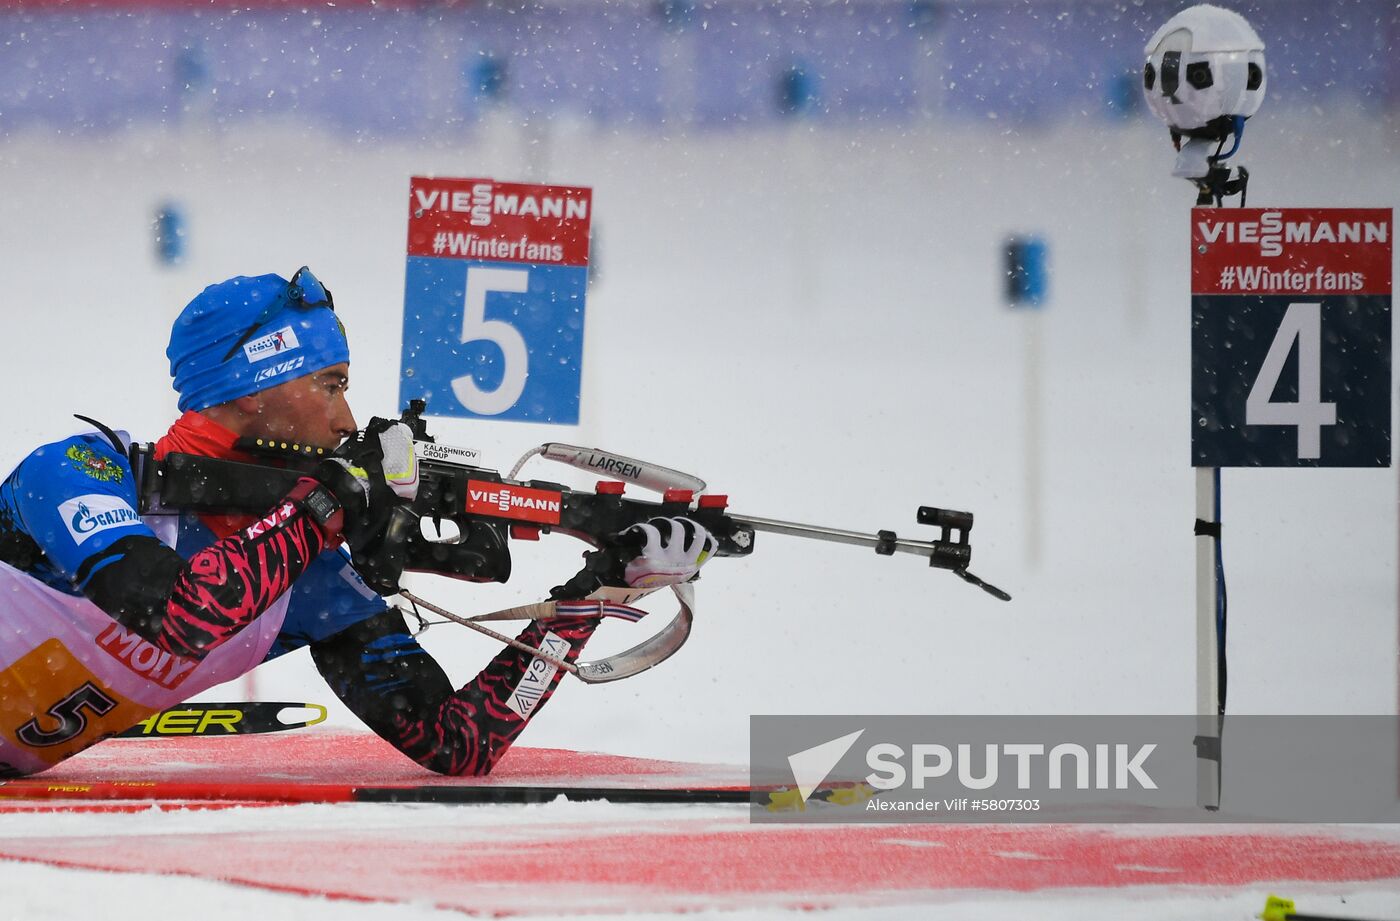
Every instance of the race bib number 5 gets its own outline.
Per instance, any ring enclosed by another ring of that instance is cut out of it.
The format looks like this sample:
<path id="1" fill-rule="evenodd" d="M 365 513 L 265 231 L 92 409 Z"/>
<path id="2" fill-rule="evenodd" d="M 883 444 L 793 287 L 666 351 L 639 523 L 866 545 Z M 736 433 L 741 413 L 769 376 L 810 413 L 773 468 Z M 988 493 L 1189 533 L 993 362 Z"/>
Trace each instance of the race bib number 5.
<path id="1" fill-rule="evenodd" d="M 52 765 L 137 722 L 151 711 L 118 695 L 80 663 L 59 640 L 50 638 L 0 673 L 0 731 L 10 740 Z"/>

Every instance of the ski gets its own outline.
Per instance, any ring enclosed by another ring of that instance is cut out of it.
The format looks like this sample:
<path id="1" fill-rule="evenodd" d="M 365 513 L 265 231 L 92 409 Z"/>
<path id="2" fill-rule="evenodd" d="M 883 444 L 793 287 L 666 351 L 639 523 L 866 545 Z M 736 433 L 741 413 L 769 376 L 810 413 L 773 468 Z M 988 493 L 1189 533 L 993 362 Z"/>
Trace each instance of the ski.
<path id="1" fill-rule="evenodd" d="M 153 738 L 203 736 L 219 737 L 233 735 L 277 732 L 316 725 L 326 719 L 327 711 L 323 704 L 255 701 L 251 702 L 207 702 L 189 703 L 153 714 L 141 722 L 118 734 L 118 738 Z M 313 711 L 308 717 L 284 720 L 281 715 L 287 710 Z"/>
<path id="2" fill-rule="evenodd" d="M 374 802 L 379 803 L 459 805 L 486 804 L 534 804 L 551 802 L 562 797 L 569 801 L 601 801 L 630 804 L 729 804 L 760 805 L 773 812 L 800 811 L 817 802 L 838 806 L 855 806 L 874 795 L 870 788 L 837 787 L 815 790 L 804 804 L 794 789 L 769 790 L 735 786 L 654 788 L 634 787 L 483 784 L 360 785 L 336 783 L 192 782 L 157 780 L 127 781 L 51 781 L 35 778 L 0 782 L 0 801 L 72 800 L 77 801 L 161 801 L 189 803 L 226 802 L 277 804 Z"/>

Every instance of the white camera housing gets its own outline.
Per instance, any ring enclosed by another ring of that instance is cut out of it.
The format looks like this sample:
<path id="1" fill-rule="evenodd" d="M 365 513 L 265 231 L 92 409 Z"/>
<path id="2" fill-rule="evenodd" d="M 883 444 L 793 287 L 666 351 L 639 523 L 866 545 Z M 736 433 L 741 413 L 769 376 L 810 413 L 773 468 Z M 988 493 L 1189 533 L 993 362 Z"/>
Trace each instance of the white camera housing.
<path id="1" fill-rule="evenodd" d="M 1177 134 L 1221 140 L 1232 132 L 1236 117 L 1248 118 L 1257 112 L 1267 91 L 1264 44 L 1249 23 L 1238 13 L 1203 3 L 1179 12 L 1156 32 L 1147 45 L 1144 72 L 1144 91 L 1149 108 Z"/>

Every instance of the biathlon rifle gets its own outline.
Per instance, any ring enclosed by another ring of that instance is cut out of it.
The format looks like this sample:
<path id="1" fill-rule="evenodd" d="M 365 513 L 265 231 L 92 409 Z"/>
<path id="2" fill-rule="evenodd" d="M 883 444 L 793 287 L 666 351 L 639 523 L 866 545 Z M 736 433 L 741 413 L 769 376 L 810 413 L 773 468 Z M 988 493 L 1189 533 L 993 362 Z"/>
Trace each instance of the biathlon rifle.
<path id="1" fill-rule="evenodd" d="M 426 431 L 426 401 L 414 399 L 400 417 L 413 433 L 420 480 L 417 498 L 394 509 L 382 542 L 351 556 L 356 569 L 372 588 L 384 595 L 399 594 L 414 604 L 535 654 L 589 682 L 618 680 L 653 666 L 675 652 L 688 636 L 694 603 L 689 584 L 675 587 L 682 611 L 654 638 L 615 656 L 592 663 L 570 663 L 483 627 L 480 621 L 595 613 L 637 619 L 644 613 L 629 606 L 650 591 L 607 587 L 607 574 L 615 568 L 626 529 L 657 517 L 686 517 L 704 526 L 717 541 L 717 557 L 747 556 L 753 552 L 756 532 L 767 532 L 867 547 L 882 555 L 906 553 L 927 557 L 930 567 L 946 570 L 1004 601 L 1011 596 L 970 573 L 972 513 L 927 506 L 918 507 L 917 523 L 936 527 L 941 533 L 931 541 L 905 538 L 888 529 L 871 534 L 730 513 L 727 496 L 707 492 L 707 483 L 694 475 L 619 454 L 559 443 L 547 443 L 524 454 L 507 475 L 480 465 L 477 451 L 437 443 Z M 140 471 L 142 515 L 190 509 L 208 512 L 263 512 L 285 496 L 305 470 L 324 456 L 323 449 L 261 439 L 242 439 L 235 447 L 286 465 L 281 468 L 175 453 L 155 463 L 147 446 L 133 447 L 133 467 Z M 423 599 L 398 584 L 403 571 L 430 573 L 476 582 L 506 582 L 511 572 L 510 540 L 534 540 L 551 533 L 571 534 L 598 549 L 587 554 L 584 570 L 552 592 L 552 600 L 465 619 Z M 589 492 L 548 481 L 518 479 L 522 466 L 536 456 L 605 477 Z M 659 494 L 659 501 L 626 495 L 628 484 Z"/>

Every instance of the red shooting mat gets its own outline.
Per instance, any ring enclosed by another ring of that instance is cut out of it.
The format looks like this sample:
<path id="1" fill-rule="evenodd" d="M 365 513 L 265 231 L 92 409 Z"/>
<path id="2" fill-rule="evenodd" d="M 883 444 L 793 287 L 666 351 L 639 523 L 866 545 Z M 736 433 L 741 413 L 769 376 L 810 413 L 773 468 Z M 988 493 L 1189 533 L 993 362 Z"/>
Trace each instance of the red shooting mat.
<path id="1" fill-rule="evenodd" d="M 910 905 L 964 896 L 966 891 L 1004 893 L 1128 887 L 1217 887 L 1270 889 L 1289 882 L 1394 886 L 1400 878 L 1400 832 L 1327 828 L 1188 829 L 1180 826 L 753 825 L 743 806 L 624 806 L 558 803 L 541 806 L 435 807 L 362 804 L 288 806 L 256 810 L 257 821 L 191 795 L 189 790 L 237 784 L 414 786 L 429 784 L 662 787 L 745 783 L 741 769 L 517 747 L 489 779 L 461 779 L 430 776 L 372 736 L 311 732 L 256 737 L 108 742 L 38 778 L 0 786 L 0 795 L 43 783 L 81 798 L 84 785 L 178 785 L 180 803 L 162 800 L 158 806 L 200 806 L 199 812 L 154 812 L 148 800 L 134 816 L 131 802 L 68 800 L 75 810 L 112 810 L 92 820 L 127 823 L 118 839 L 83 827 L 54 830 L 16 813 L 60 806 L 60 802 L 18 799 L 0 805 L 0 857 L 67 867 L 194 876 L 271 890 L 372 902 L 424 904 L 493 916 Z"/>
<path id="2" fill-rule="evenodd" d="M 463 824 L 431 828 L 386 826 L 382 810 L 368 828 L 138 834 L 82 837 L 0 836 L 0 857 L 68 867 L 193 876 L 270 890 L 363 901 L 424 904 L 495 916 L 542 914 L 553 916 L 626 911 L 673 912 L 724 909 L 818 908 L 916 904 L 979 891 L 994 893 L 1153 887 L 1180 894 L 1182 887 L 1256 888 L 1260 894 L 1295 883 L 1357 882 L 1390 888 L 1400 876 L 1400 845 L 1346 840 L 1325 835 L 1165 835 L 1087 826 L 756 826 L 741 818 L 662 816 L 648 823 L 631 816 L 615 825 L 601 815 L 582 821 L 487 828 L 467 823 L 477 810 L 433 808 L 463 814 Z M 359 805 L 281 809 L 363 809 Z M 487 807 L 493 812 L 519 807 Z"/>
<path id="3" fill-rule="evenodd" d="M 199 799 L 201 787 L 210 798 L 228 798 L 219 792 L 238 789 L 342 788 L 407 788 L 467 786 L 520 786 L 655 789 L 698 788 L 743 790 L 749 786 L 744 766 L 695 764 L 554 749 L 512 747 L 489 777 L 447 777 L 427 771 L 370 733 L 308 730 L 223 737 L 214 736 L 108 740 L 34 778 L 0 784 L 0 800 L 36 793 L 41 787 L 70 788 L 76 799 L 101 794 L 79 788 L 127 785 L 136 799 L 145 787 L 160 799 L 162 790 L 178 786 L 180 798 Z"/>

